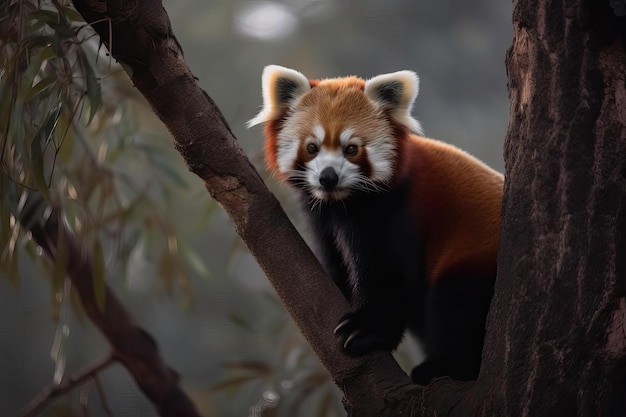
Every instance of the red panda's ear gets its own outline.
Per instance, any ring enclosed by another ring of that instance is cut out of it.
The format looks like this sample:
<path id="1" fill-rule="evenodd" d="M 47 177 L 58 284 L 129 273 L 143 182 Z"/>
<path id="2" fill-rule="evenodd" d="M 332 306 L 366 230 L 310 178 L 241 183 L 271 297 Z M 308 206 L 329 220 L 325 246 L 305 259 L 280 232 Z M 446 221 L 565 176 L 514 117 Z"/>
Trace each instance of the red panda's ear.
<path id="1" fill-rule="evenodd" d="M 395 121 L 407 127 L 413 132 L 421 135 L 422 131 L 420 123 L 411 116 L 412 107 L 419 90 L 419 78 L 415 72 L 406 70 L 377 76 L 366 81 L 364 91 L 365 95 L 378 106 L 382 107 L 389 110 L 392 117 Z"/>
<path id="2" fill-rule="evenodd" d="M 262 79 L 263 108 L 256 117 L 247 122 L 247 127 L 249 127 L 272 120 L 277 119 L 285 108 L 289 107 L 311 88 L 309 81 L 303 74 L 295 70 L 276 65 L 269 65 L 264 68 Z"/>

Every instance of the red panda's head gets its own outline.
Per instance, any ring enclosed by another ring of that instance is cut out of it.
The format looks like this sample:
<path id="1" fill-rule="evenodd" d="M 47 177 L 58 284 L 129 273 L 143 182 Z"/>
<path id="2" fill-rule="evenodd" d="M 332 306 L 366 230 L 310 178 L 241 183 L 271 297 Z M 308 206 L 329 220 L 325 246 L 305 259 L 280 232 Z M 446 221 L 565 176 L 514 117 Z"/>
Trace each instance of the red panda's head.
<path id="1" fill-rule="evenodd" d="M 403 71 L 377 76 L 368 80 L 352 77 L 318 80 L 309 80 L 302 74 L 294 70 L 274 65 L 265 67 L 262 78 L 263 108 L 257 116 L 248 122 L 248 127 L 265 122 L 265 153 L 268 166 L 278 177 L 286 179 L 295 186 L 304 189 L 313 197 L 325 201 L 343 199 L 356 190 L 373 191 L 392 183 L 397 173 L 402 142 L 409 131 L 421 134 L 420 123 L 409 114 L 418 92 L 418 76 L 412 71 Z"/>

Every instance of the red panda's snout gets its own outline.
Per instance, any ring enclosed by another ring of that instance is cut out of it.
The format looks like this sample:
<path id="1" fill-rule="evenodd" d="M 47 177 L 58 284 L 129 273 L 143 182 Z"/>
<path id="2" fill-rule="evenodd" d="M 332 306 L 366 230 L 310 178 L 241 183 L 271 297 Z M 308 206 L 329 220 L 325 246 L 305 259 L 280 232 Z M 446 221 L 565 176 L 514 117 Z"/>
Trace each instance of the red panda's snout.
<path id="1" fill-rule="evenodd" d="M 295 164 L 303 169 L 302 175 L 305 181 L 304 188 L 313 198 L 325 201 L 335 201 L 344 199 L 355 191 L 364 188 L 363 182 L 367 180 L 362 168 L 359 164 L 352 162 L 346 158 L 342 149 L 330 149 L 323 145 L 319 147 L 315 147 L 315 153 L 308 155 L 308 160 L 300 160 Z M 298 174 L 294 178 L 296 187 L 300 176 Z"/>
<path id="2" fill-rule="evenodd" d="M 320 173 L 319 177 L 319 181 L 320 185 L 324 188 L 324 190 L 328 192 L 333 191 L 337 184 L 339 180 L 339 178 L 335 170 L 331 167 L 327 167 Z"/>

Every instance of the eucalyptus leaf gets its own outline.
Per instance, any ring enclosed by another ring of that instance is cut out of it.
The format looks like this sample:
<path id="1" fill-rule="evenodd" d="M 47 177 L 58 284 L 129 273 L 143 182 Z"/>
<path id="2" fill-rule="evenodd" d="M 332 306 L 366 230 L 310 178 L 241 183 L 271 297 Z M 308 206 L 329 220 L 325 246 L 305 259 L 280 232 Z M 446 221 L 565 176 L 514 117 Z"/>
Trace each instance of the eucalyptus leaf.
<path id="1" fill-rule="evenodd" d="M 11 97 L 9 100 L 9 104 L 11 107 L 8 114 L 9 121 L 8 126 L 8 138 L 11 138 L 13 143 L 18 147 L 18 145 L 23 145 L 26 137 L 26 130 L 23 122 L 24 114 L 24 107 L 22 101 L 18 98 Z"/>
<path id="2" fill-rule="evenodd" d="M 40 138 L 40 135 L 36 135 L 32 140 L 30 149 L 31 157 L 31 170 L 36 186 L 46 200 L 50 202 L 50 196 L 44 172 L 44 163 L 43 150 Z"/>
<path id="3" fill-rule="evenodd" d="M 64 282 L 67 272 L 69 257 L 69 249 L 65 239 L 59 239 L 56 245 L 56 249 L 52 274 L 52 286 L 51 290 L 52 306 L 52 314 L 54 319 L 58 321 L 61 311 L 61 307 Z"/>
<path id="4" fill-rule="evenodd" d="M 29 14 L 29 18 L 32 20 L 37 20 L 43 22 L 47 24 L 54 24 L 59 22 L 59 16 L 57 12 L 50 10 L 39 9 L 39 10 L 34 11 Z"/>
<path id="5" fill-rule="evenodd" d="M 102 105 L 102 98 L 100 82 L 92 66 L 84 52 L 79 52 L 78 55 L 81 65 L 81 69 L 85 72 L 84 74 L 86 85 L 86 92 L 90 107 L 90 113 L 88 121 L 88 125 L 92 121 L 96 113 Z"/>
<path id="6" fill-rule="evenodd" d="M 159 258 L 158 273 L 164 284 L 167 294 L 171 295 L 173 292 L 173 287 L 175 272 L 176 274 L 175 262 L 169 250 L 167 248 L 163 250 Z"/>
<path id="7" fill-rule="evenodd" d="M 94 294 L 97 306 L 102 312 L 104 310 L 106 299 L 106 286 L 105 282 L 106 268 L 103 249 L 99 239 L 95 239 L 92 249 L 92 264 L 93 282 Z"/>
<path id="8" fill-rule="evenodd" d="M 74 9 L 70 7 L 65 6 L 61 6 L 60 10 L 70 21 L 77 22 L 83 22 L 85 21 L 81 14 L 79 13 Z"/>
<path id="9" fill-rule="evenodd" d="M 180 245 L 180 255 L 189 266 L 199 275 L 204 278 L 210 278 L 211 274 L 209 269 L 203 259 L 199 256 L 197 252 L 190 247 L 186 245 Z"/>
<path id="10" fill-rule="evenodd" d="M 44 156 L 44 149 L 52 136 L 61 111 L 61 106 L 59 105 L 49 110 L 46 118 L 32 139 L 30 148 L 31 158 L 31 170 L 36 186 L 46 200 L 50 202 L 50 197 L 48 188 L 48 184 L 45 177 Z"/>
<path id="11" fill-rule="evenodd" d="M 26 103 L 35 98 L 41 95 L 41 98 L 44 98 L 44 92 L 48 92 L 51 90 L 57 79 L 53 76 L 52 76 L 41 79 L 36 85 L 34 85 L 31 89 L 26 92 L 23 98 L 24 102 Z"/>

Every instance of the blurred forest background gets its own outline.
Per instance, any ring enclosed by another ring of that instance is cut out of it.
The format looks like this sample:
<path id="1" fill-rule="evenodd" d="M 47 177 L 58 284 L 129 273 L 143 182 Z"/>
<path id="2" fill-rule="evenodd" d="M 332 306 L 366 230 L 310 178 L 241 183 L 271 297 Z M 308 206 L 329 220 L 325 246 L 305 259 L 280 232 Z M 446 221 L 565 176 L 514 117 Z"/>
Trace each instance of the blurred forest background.
<path id="1" fill-rule="evenodd" d="M 305 344 L 253 259 L 239 241 L 226 215 L 210 198 L 199 180 L 188 172 L 163 127 L 130 84 L 121 67 L 110 61 L 93 39 L 81 46 L 99 74 L 102 106 L 97 113 L 80 115 L 81 127 L 69 119 L 64 121 L 73 133 L 59 148 L 57 165 L 50 193 L 53 201 L 64 203 L 67 222 L 77 230 L 79 222 L 104 213 L 96 200 L 116 201 L 123 216 L 107 234 L 96 229 L 91 247 L 103 251 L 107 280 L 139 323 L 155 337 L 167 362 L 182 375 L 182 385 L 205 415 L 248 416 L 263 407 L 273 410 L 270 415 L 343 415 L 339 393 Z M 163 1 L 188 63 L 203 89 L 217 102 L 244 149 L 262 172 L 262 128 L 245 129 L 245 122 L 256 114 L 261 103 L 261 71 L 266 64 L 278 64 L 296 69 L 313 79 L 353 74 L 365 78 L 402 69 L 415 70 L 422 79 L 414 113 L 428 135 L 457 145 L 502 171 L 502 149 L 509 115 L 504 58 L 512 38 L 510 2 L 499 0 L 342 1 L 324 0 L 241 1 Z M 0 276 L 0 416 L 12 416 L 56 376 L 67 375 L 108 351 L 106 342 L 70 301 L 68 289 L 50 274 L 51 267 L 22 236 L 17 243 L 17 274 L 9 273 L 6 263 Z M 113 416 L 154 416 L 154 411 L 122 367 L 115 364 L 100 375 Z M 287 189 L 263 174 L 297 225 L 298 219 Z M 78 391 L 55 402 L 57 415 L 70 415 L 67 407 L 78 408 Z M 420 357 L 405 346 L 396 356 L 409 369 Z M 106 415 L 94 392 L 89 403 L 94 416 Z M 94 188 L 99 194 L 82 207 L 76 203 Z M 5 96 L 12 81 L 5 69 L 0 72 Z M 12 128 L 22 113 L 12 111 Z M 40 91 L 35 99 L 45 107 L 46 101 Z M 112 213 L 110 203 L 99 203 Z M 8 124 L 6 113 L 0 119 Z"/>

